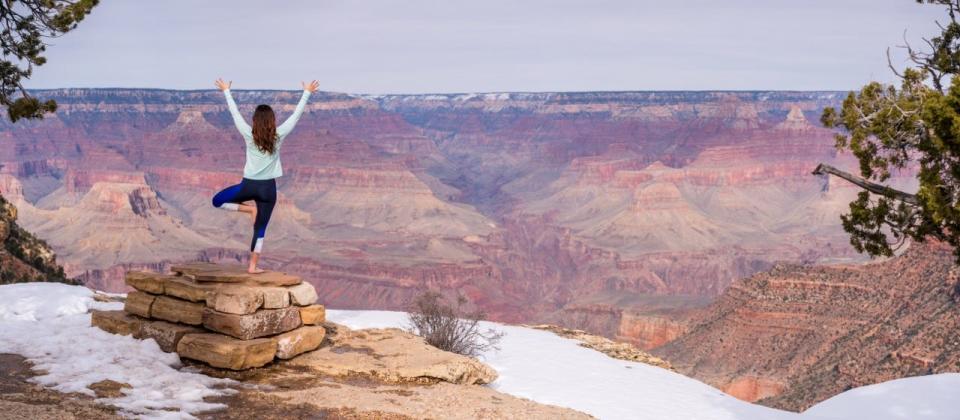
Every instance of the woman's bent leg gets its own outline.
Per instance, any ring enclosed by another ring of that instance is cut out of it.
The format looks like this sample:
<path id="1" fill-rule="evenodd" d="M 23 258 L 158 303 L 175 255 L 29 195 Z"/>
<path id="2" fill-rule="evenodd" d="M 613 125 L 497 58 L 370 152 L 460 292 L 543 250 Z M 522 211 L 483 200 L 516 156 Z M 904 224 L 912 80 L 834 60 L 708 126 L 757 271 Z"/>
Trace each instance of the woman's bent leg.
<path id="1" fill-rule="evenodd" d="M 214 195 L 212 202 L 213 206 L 219 208 L 232 211 L 238 211 L 240 208 L 239 203 L 249 200 L 241 200 L 243 183 L 228 187 Z"/>

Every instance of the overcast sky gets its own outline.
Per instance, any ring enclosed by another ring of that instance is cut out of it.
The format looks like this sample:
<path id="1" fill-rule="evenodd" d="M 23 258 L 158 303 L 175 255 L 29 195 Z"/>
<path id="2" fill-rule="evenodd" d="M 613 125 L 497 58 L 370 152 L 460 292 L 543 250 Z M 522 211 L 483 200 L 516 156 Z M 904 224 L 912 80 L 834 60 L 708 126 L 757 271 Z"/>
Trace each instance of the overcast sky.
<path id="1" fill-rule="evenodd" d="M 372 0 L 251 1 L 247 0 L 106 0 L 74 31 L 52 41 L 46 65 L 37 69 L 27 87 L 148 87 L 187 89 L 210 88 L 218 75 L 234 81 L 234 88 L 298 89 L 300 79 L 319 78 L 323 90 L 357 93 L 409 93 L 527 91 L 777 89 L 786 90 L 855 89 L 870 80 L 892 80 L 884 59 L 886 47 L 902 44 L 904 30 L 913 41 L 936 33 L 933 20 L 946 18 L 941 7 L 917 5 L 913 0 Z"/>

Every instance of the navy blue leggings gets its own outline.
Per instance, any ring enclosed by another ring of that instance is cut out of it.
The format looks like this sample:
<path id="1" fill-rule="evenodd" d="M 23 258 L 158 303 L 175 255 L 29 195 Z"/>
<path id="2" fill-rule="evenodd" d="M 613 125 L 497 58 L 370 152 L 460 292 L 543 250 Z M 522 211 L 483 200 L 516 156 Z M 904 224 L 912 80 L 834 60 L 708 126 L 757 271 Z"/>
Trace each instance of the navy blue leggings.
<path id="1" fill-rule="evenodd" d="M 243 178 L 240 184 L 231 186 L 219 192 L 213 197 L 212 202 L 215 207 L 228 209 L 237 210 L 237 204 L 252 200 L 256 203 L 257 213 L 255 220 L 253 238 L 251 242 L 251 252 L 261 252 L 264 235 L 276 202 L 276 179 L 260 180 L 255 180 Z"/>

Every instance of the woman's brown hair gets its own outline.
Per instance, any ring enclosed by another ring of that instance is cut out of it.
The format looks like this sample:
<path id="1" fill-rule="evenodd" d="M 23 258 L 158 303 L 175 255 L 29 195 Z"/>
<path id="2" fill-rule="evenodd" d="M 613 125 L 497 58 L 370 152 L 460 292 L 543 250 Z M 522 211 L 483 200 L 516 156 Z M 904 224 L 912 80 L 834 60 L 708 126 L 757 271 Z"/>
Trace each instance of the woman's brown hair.
<path id="1" fill-rule="evenodd" d="M 276 119 L 275 114 L 271 107 L 267 105 L 261 104 L 256 107 L 253 117 L 253 125 L 252 129 L 253 141 L 260 151 L 267 154 L 273 154 L 275 150 L 275 144 L 277 136 L 276 131 Z"/>

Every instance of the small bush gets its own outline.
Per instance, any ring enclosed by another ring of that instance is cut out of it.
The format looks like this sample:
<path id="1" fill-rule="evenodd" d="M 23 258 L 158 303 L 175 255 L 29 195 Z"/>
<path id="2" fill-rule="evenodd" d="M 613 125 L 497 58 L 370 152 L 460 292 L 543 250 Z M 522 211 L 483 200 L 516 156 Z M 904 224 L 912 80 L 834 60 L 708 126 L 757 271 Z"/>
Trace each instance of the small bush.
<path id="1" fill-rule="evenodd" d="M 437 292 L 428 291 L 415 299 L 409 312 L 410 331 L 424 338 L 429 344 L 440 349 L 468 356 L 475 357 L 488 350 L 498 349 L 497 345 L 504 334 L 491 329 L 481 330 L 479 322 L 485 319 L 485 315 L 482 311 L 470 312 L 464 312 L 463 305 L 468 301 L 462 296 L 458 296 L 455 306 L 450 304 Z"/>

